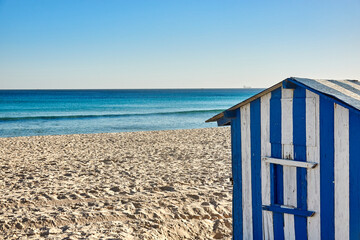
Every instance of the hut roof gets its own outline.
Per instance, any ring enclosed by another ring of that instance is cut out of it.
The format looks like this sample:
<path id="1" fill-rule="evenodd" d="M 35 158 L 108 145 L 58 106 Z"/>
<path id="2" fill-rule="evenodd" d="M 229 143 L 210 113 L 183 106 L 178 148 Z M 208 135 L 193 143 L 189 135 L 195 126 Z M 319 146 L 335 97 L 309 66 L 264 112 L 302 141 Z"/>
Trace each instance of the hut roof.
<path id="1" fill-rule="evenodd" d="M 290 77 L 267 89 L 261 92 L 218 114 L 205 121 L 210 122 L 217 121 L 222 118 L 223 118 L 227 111 L 228 112 L 234 110 L 248 103 L 253 101 L 270 92 L 282 86 L 285 88 L 293 88 L 296 86 L 300 86 L 305 88 L 316 93 L 328 96 L 347 106 L 355 109 L 360 111 L 360 82 L 356 80 L 323 80 L 302 78 Z M 220 125 L 225 125 L 229 124 L 230 120 L 222 124 Z"/>

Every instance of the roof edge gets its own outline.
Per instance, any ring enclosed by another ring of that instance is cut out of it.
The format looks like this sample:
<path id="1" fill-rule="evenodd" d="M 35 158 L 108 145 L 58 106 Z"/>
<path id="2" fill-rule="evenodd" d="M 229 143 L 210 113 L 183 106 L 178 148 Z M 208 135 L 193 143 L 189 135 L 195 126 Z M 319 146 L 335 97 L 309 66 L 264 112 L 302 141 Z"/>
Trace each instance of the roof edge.
<path id="1" fill-rule="evenodd" d="M 206 122 L 212 122 L 216 121 L 224 126 L 224 123 L 229 123 L 232 119 L 228 118 L 226 112 L 228 112 L 239 108 L 247 104 L 280 87 L 289 88 L 293 88 L 296 86 L 302 87 L 322 96 L 324 96 L 336 101 L 339 104 L 349 109 L 355 110 L 355 111 L 359 112 L 360 108 L 357 108 L 340 98 L 335 95 L 329 94 L 307 85 L 301 82 L 301 79 L 313 80 L 315 79 L 303 78 L 293 77 L 289 77 L 257 94 L 247 99 L 220 113 L 205 121 Z M 345 79 L 351 81 L 359 81 L 355 80 Z M 322 78 L 317 80 L 323 80 Z"/>
<path id="2" fill-rule="evenodd" d="M 349 103 L 339 98 L 335 95 L 330 94 L 326 93 L 314 88 L 307 85 L 301 82 L 299 82 L 299 79 L 307 79 L 312 80 L 314 79 L 304 78 L 303 78 L 292 77 L 285 80 L 289 80 L 292 83 L 304 88 L 317 94 L 331 99 L 342 106 L 349 109 L 354 110 L 358 112 L 360 111 L 360 109 L 355 107 Z M 360 80 L 350 79 L 345 79 L 343 80 L 352 81 L 356 81 L 358 82 Z M 327 80 L 325 79 L 316 79 L 319 80 Z"/>
<path id="3" fill-rule="evenodd" d="M 288 78 L 272 86 L 249 98 L 239 103 L 220 113 L 205 121 L 206 122 L 214 122 L 224 117 L 224 112 L 234 110 L 243 106 L 253 101 L 282 86 L 283 81 L 291 79 L 295 79 L 292 77 L 290 78 Z"/>

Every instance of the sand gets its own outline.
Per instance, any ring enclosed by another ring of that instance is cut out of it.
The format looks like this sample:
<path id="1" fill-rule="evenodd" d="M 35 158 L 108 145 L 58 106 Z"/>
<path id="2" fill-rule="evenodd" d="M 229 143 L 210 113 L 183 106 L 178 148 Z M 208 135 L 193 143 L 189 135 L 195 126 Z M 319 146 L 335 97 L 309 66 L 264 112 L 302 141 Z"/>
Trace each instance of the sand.
<path id="1" fill-rule="evenodd" d="M 139 239 L 231 239 L 232 227 L 231 210 L 232 206 L 231 161 L 230 128 L 224 127 L 207 129 L 97 134 L 0 138 L 0 238 L 17 239 Z"/>

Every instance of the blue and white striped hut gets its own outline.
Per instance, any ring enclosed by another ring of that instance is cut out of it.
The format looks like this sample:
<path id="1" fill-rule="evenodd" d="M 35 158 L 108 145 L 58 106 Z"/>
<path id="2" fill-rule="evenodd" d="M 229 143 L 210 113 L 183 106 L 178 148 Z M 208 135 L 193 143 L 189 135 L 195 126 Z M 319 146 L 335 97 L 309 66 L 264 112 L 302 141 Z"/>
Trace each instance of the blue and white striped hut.
<path id="1" fill-rule="evenodd" d="M 211 118 L 207 122 L 216 121 L 220 126 L 231 125 L 233 190 L 233 229 L 234 239 L 327 239 L 350 240 L 360 239 L 360 82 L 353 80 L 318 80 L 299 78 L 289 78 Z"/>

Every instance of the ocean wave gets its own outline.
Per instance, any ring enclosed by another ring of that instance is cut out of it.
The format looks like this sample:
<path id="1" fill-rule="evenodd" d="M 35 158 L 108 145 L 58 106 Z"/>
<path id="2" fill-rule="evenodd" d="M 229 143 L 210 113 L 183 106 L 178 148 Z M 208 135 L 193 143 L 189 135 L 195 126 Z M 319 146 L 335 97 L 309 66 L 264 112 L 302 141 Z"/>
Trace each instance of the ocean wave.
<path id="1" fill-rule="evenodd" d="M 124 117 L 141 116 L 145 116 L 168 115 L 185 115 L 189 114 L 210 113 L 216 113 L 224 111 L 224 109 L 208 109 L 206 110 L 193 110 L 183 111 L 163 112 L 145 113 L 123 114 L 96 114 L 74 115 L 68 115 L 46 116 L 36 116 L 14 117 L 0 117 L 0 122 L 16 121 L 39 120 L 59 120 L 64 119 L 62 120 L 71 119 L 77 119 L 100 118 L 115 118 Z"/>

